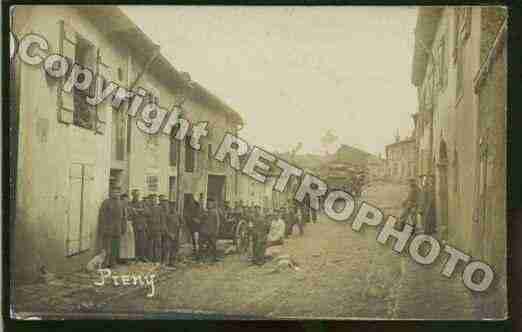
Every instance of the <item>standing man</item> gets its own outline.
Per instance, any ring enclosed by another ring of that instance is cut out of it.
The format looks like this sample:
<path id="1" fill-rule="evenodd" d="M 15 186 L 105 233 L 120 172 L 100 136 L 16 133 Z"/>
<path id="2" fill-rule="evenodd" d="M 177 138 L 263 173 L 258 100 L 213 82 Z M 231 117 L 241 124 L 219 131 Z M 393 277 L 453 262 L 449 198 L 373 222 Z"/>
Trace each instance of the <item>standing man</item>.
<path id="1" fill-rule="evenodd" d="M 161 220 L 161 258 L 161 263 L 164 265 L 169 265 L 170 261 L 170 253 L 173 247 L 171 242 L 175 239 L 175 234 L 174 227 L 177 231 L 177 224 L 178 220 L 176 218 L 176 225 L 173 226 L 172 238 L 169 229 L 169 225 L 173 220 L 175 211 L 171 209 L 171 205 L 164 194 L 159 195 L 159 204 Z"/>
<path id="2" fill-rule="evenodd" d="M 157 203 L 157 194 L 149 194 L 149 203 L 150 215 L 148 228 L 149 246 L 149 258 L 154 262 L 159 263 L 161 260 L 161 256 L 162 236 L 164 229 L 162 222 L 161 211 L 160 207 Z"/>
<path id="3" fill-rule="evenodd" d="M 409 223 L 413 226 L 415 232 L 416 220 L 417 206 L 419 198 L 419 189 L 415 179 L 409 179 L 409 190 L 408 195 L 406 199 L 402 204 L 403 210 L 399 219 L 400 224 L 403 225 L 409 221 L 407 220 L 413 220 Z"/>
<path id="4" fill-rule="evenodd" d="M 260 206 L 256 205 L 252 218 L 253 222 L 253 259 L 252 263 L 256 265 L 262 265 L 265 263 L 265 259 L 266 243 L 268 231 L 268 224 L 261 212 Z"/>
<path id="5" fill-rule="evenodd" d="M 299 228 L 302 235 L 302 226 L 300 223 L 299 213 L 299 209 L 295 203 L 291 200 L 289 200 L 289 204 L 287 213 L 288 231 L 288 236 L 293 234 L 293 229 L 296 224 L 299 225 Z"/>
<path id="6" fill-rule="evenodd" d="M 435 206 L 435 202 L 433 184 L 433 180 L 432 176 L 426 176 L 424 179 L 422 189 L 422 199 L 419 203 L 419 213 L 421 214 L 422 224 L 425 234 L 435 234 L 437 230 L 436 223 Z"/>
<path id="7" fill-rule="evenodd" d="M 106 259 L 104 263 L 106 267 L 110 268 L 118 263 L 120 243 L 121 236 L 125 233 L 126 229 L 123 207 L 119 198 L 120 192 L 120 187 L 112 187 L 108 198 L 104 200 L 100 208 L 98 219 L 101 236 L 102 236 L 103 246 L 106 252 Z"/>
<path id="8" fill-rule="evenodd" d="M 184 213 L 183 217 L 187 228 L 190 234 L 190 238 L 192 242 L 193 250 L 193 256 L 197 259 L 199 256 L 199 243 L 200 245 L 199 237 L 200 233 L 201 221 L 200 210 L 199 205 L 192 194 L 190 194 L 183 212 Z"/>
<path id="9" fill-rule="evenodd" d="M 121 201 L 123 208 L 123 217 L 125 221 L 126 226 L 126 230 L 120 240 L 120 259 L 125 262 L 129 262 L 135 259 L 135 239 L 134 228 L 132 224 L 131 217 L 131 209 L 128 195 L 129 194 L 125 193 L 121 195 Z"/>
<path id="10" fill-rule="evenodd" d="M 309 201 L 308 208 L 311 214 L 311 219 L 313 223 L 316 223 L 317 221 L 317 210 L 315 208 L 311 207 L 311 205 Z M 321 205 L 321 201 L 319 205 L 320 207 Z"/>
<path id="11" fill-rule="evenodd" d="M 201 235 L 201 239 L 206 245 L 210 255 L 211 255 L 211 262 L 218 262 L 217 255 L 217 248 L 216 246 L 217 238 L 221 221 L 221 217 L 215 201 L 210 198 L 207 201 L 207 210 L 203 218 L 200 231 Z"/>
<path id="12" fill-rule="evenodd" d="M 180 228 L 183 223 L 176 209 L 176 205 L 175 201 L 170 201 L 170 212 L 169 217 L 167 221 L 167 249 L 163 248 L 167 251 L 166 258 L 164 255 L 165 264 L 170 267 L 175 267 L 176 258 L 179 247 L 179 234 Z"/>
<path id="13" fill-rule="evenodd" d="M 310 222 L 310 209 L 309 198 L 307 195 L 301 204 L 301 214 L 303 226 L 308 223 Z"/>
<path id="14" fill-rule="evenodd" d="M 133 223 L 134 230 L 135 236 L 135 250 L 136 260 L 144 262 L 148 260 L 146 258 L 147 254 L 147 241 L 148 241 L 146 232 L 147 230 L 147 220 L 145 216 L 145 209 L 144 202 L 140 201 L 140 193 L 138 189 L 135 189 L 131 191 L 132 199 L 130 205 L 131 219 Z"/>

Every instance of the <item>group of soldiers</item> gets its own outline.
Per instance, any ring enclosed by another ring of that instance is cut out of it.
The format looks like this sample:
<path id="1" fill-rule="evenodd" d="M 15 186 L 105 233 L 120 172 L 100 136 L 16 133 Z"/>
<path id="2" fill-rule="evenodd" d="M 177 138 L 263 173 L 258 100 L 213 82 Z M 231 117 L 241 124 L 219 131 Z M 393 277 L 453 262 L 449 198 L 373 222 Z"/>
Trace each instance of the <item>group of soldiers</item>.
<path id="1" fill-rule="evenodd" d="M 368 183 L 366 175 L 364 172 L 360 172 L 349 179 L 345 187 L 345 190 L 352 194 L 356 198 L 357 198 L 361 197 L 364 187 L 368 185 Z"/>
<path id="2" fill-rule="evenodd" d="M 100 234 L 102 239 L 102 246 L 106 253 L 105 266 L 111 267 L 121 262 L 119 250 L 123 237 L 129 230 L 129 221 L 134 233 L 133 243 L 128 244 L 134 247 L 135 261 L 160 263 L 167 266 L 174 266 L 179 243 L 179 231 L 183 221 L 176 211 L 176 203 L 167 199 L 165 195 L 150 194 L 141 201 L 139 189 L 132 190 L 132 201 L 128 200 L 127 194 L 120 195 L 120 187 L 111 187 L 109 198 L 102 203 L 99 213 Z"/>
<path id="3" fill-rule="evenodd" d="M 307 223 L 317 221 L 317 212 L 306 202 L 299 204 L 290 200 L 287 206 L 272 210 L 258 206 L 245 206 L 240 200 L 232 209 L 226 201 L 221 207 L 211 198 L 207 199 L 205 207 L 202 203 L 202 194 L 198 201 L 193 198 L 186 203 L 183 216 L 178 214 L 175 201 L 169 201 L 165 195 L 157 195 L 153 193 L 140 200 L 140 192 L 137 188 L 131 191 L 132 198 L 129 202 L 127 194 L 120 195 L 120 187 L 111 187 L 109 198 L 102 203 L 99 213 L 99 224 L 102 246 L 106 253 L 104 267 L 111 267 L 122 262 L 120 255 L 121 241 L 128 241 L 129 228 L 132 228 L 132 243 L 135 261 L 160 263 L 166 266 L 174 267 L 180 242 L 180 231 L 185 228 L 191 235 L 195 257 L 199 259 L 206 255 L 214 262 L 219 260 L 216 243 L 220 232 L 235 231 L 231 229 L 241 220 L 245 220 L 249 227 L 249 235 L 252 242 L 253 263 L 259 265 L 264 263 L 266 246 L 270 244 L 267 238 L 273 221 L 279 221 L 284 232 L 283 237 L 288 238 L 293 232 L 294 226 L 298 227 L 300 235 L 304 235 L 304 228 Z"/>
<path id="4" fill-rule="evenodd" d="M 287 206 L 283 206 L 278 209 L 261 208 L 259 205 L 251 206 L 244 206 L 240 200 L 232 211 L 231 209 L 231 214 L 236 218 L 246 220 L 251 227 L 252 243 L 252 263 L 256 265 L 261 265 L 265 263 L 265 252 L 267 247 L 273 245 L 282 244 L 282 238 L 274 243 L 268 242 L 268 235 L 273 224 L 280 220 L 284 223 L 284 238 L 288 238 L 293 232 L 294 226 L 298 227 L 300 236 L 304 235 L 305 224 L 317 221 L 317 214 L 315 210 L 310 208 L 309 204 L 305 202 L 301 204 L 297 204 L 293 201 L 289 201 Z"/>

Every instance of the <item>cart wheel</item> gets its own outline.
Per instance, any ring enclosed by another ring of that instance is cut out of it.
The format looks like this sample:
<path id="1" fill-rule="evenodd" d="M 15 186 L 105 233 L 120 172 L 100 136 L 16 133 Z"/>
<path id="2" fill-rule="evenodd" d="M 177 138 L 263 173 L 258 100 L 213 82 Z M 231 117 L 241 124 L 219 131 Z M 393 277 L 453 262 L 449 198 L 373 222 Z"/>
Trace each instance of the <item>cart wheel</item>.
<path id="1" fill-rule="evenodd" d="M 235 242 L 237 247 L 237 252 L 241 255 L 245 255 L 249 253 L 250 243 L 250 237 L 249 233 L 248 224 L 245 220 L 241 220 L 238 224 L 236 230 Z"/>

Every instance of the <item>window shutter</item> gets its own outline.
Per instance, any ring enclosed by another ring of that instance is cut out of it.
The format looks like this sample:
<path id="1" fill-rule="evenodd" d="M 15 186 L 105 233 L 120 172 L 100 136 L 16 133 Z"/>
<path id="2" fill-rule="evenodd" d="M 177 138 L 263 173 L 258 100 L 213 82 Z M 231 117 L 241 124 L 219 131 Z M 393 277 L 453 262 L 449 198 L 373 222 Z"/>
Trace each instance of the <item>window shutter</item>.
<path id="1" fill-rule="evenodd" d="M 62 20 L 60 23 L 60 38 L 59 42 L 60 54 L 68 58 L 69 64 L 71 67 L 75 60 L 75 53 L 77 40 L 75 31 L 66 23 Z M 63 123 L 70 124 L 73 122 L 74 116 L 74 97 L 73 93 L 68 93 L 62 90 L 67 77 L 67 74 L 60 82 L 58 89 L 58 120 Z"/>
<path id="2" fill-rule="evenodd" d="M 91 245 L 91 231 L 92 225 L 94 225 L 97 218 L 97 212 L 94 206 L 94 200 L 92 196 L 94 187 L 94 169 L 93 165 L 89 165 L 85 164 L 83 167 L 83 172 L 82 209 L 83 213 L 80 234 L 80 251 L 83 251 L 89 249 Z"/>
<path id="3" fill-rule="evenodd" d="M 96 133 L 103 134 L 105 133 L 106 121 L 107 114 L 109 111 L 108 109 L 110 104 L 108 103 L 101 103 L 97 105 L 96 110 Z M 109 84 L 112 79 L 109 66 L 103 62 L 102 53 L 100 49 L 98 49 L 97 54 L 97 60 L 96 65 L 97 75 L 99 75 L 105 79 L 105 85 Z"/>
<path id="4" fill-rule="evenodd" d="M 74 255 L 80 251 L 80 231 L 82 216 L 82 165 L 74 163 L 71 165 L 69 179 L 70 183 L 69 200 L 68 221 L 67 228 L 66 251 L 66 256 Z"/>

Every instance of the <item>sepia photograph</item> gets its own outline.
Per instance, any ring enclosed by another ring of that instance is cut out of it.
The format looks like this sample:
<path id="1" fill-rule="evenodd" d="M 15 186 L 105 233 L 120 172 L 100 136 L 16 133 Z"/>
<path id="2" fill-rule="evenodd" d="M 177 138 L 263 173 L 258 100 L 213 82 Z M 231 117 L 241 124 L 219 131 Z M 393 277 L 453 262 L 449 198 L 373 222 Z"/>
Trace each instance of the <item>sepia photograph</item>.
<path id="1" fill-rule="evenodd" d="M 9 8 L 9 159 L 11 220 L 3 225 L 9 233 L 9 312 L 12 319 L 149 319 L 160 314 L 162 318 L 306 320 L 508 320 L 506 196 L 506 145 L 508 8 L 501 6 L 354 6 L 14 5 Z"/>

